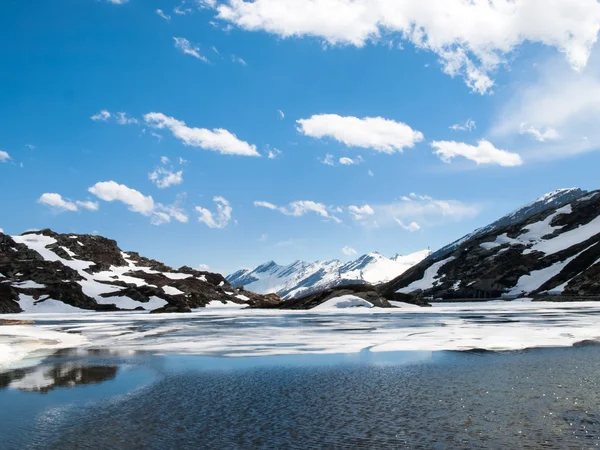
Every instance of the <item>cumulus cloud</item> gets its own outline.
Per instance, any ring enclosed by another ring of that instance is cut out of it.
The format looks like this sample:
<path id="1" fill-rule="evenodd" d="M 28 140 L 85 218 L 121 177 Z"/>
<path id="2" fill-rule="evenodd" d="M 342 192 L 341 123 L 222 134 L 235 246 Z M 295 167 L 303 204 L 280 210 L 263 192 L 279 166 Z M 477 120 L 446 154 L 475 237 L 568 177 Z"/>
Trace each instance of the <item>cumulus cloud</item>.
<path id="1" fill-rule="evenodd" d="M 449 127 L 451 130 L 456 131 L 471 131 L 475 129 L 476 129 L 476 123 L 473 119 L 469 119 L 462 123 L 455 124 Z"/>
<path id="2" fill-rule="evenodd" d="M 184 223 L 188 222 L 188 217 L 179 205 L 182 197 L 180 196 L 174 204 L 170 205 L 164 205 L 160 203 L 156 203 L 151 196 L 146 196 L 136 190 L 112 181 L 98 182 L 87 190 L 103 201 L 111 202 L 116 201 L 121 202 L 129 206 L 129 210 L 139 213 L 150 218 L 151 223 L 155 225 L 161 225 L 166 223 L 170 223 L 172 219 Z"/>
<path id="3" fill-rule="evenodd" d="M 106 121 L 111 117 L 111 113 L 109 111 L 105 110 L 101 110 L 100 112 L 92 116 L 91 117 L 92 120 L 97 121 Z"/>
<path id="4" fill-rule="evenodd" d="M 559 139 L 559 134 L 555 129 L 551 127 L 547 127 L 543 129 L 539 129 L 531 125 L 523 123 L 521 126 L 520 134 L 528 134 L 534 137 L 537 141 L 542 142 Z"/>
<path id="5" fill-rule="evenodd" d="M 170 159 L 164 155 L 161 159 L 162 166 L 156 167 L 154 171 L 148 174 L 149 180 L 151 180 L 155 185 L 161 189 L 167 188 L 174 185 L 180 185 L 183 181 L 183 170 L 175 171 L 170 164 Z"/>
<path id="6" fill-rule="evenodd" d="M 298 217 L 303 216 L 309 212 L 313 212 L 328 220 L 332 220 L 340 224 L 341 220 L 332 214 L 330 210 L 335 208 L 329 208 L 324 204 L 306 200 L 302 201 L 295 201 L 290 203 L 286 206 L 278 206 L 269 202 L 263 201 L 255 201 L 253 206 L 266 208 L 271 210 L 275 210 L 285 215 Z"/>
<path id="7" fill-rule="evenodd" d="M 492 143 L 484 139 L 479 141 L 477 146 L 455 141 L 435 141 L 430 144 L 435 149 L 434 153 L 440 157 L 445 163 L 450 163 L 453 158 L 461 156 L 475 162 L 479 165 L 491 164 L 495 164 L 506 167 L 518 166 L 523 164 L 523 160 L 519 154 L 496 148 Z"/>
<path id="8" fill-rule="evenodd" d="M 310 36 L 319 38 L 332 45 L 350 45 L 362 48 L 368 41 L 387 44 L 391 34 L 409 42 L 419 49 L 430 51 L 438 56 L 443 71 L 451 76 L 461 76 L 473 91 L 482 94 L 490 91 L 494 83 L 492 77 L 499 64 L 506 64 L 514 50 L 525 42 L 545 44 L 556 49 L 564 55 L 573 69 L 580 70 L 586 66 L 591 50 L 597 39 L 600 6 L 596 0 L 580 0 L 575 6 L 572 0 L 532 0 L 528 1 L 498 0 L 493 1 L 437 0 L 424 1 L 420 0 L 315 0 L 302 2 L 295 0 L 222 0 L 215 5 L 219 19 L 249 31 L 265 31 L 285 38 Z"/>
<path id="9" fill-rule="evenodd" d="M 145 122 L 149 125 L 159 129 L 167 129 L 171 131 L 176 138 L 181 140 L 186 145 L 195 147 L 199 147 L 206 150 L 216 151 L 223 154 L 250 156 L 260 156 L 255 146 L 239 139 L 235 135 L 224 129 L 218 129 L 210 130 L 202 128 L 193 128 L 186 126 L 185 122 L 176 119 L 157 112 L 151 112 L 144 116 Z"/>
<path id="10" fill-rule="evenodd" d="M 360 207 L 353 205 L 352 205 L 348 207 L 348 211 L 352 216 L 354 220 L 360 220 L 367 216 L 370 216 L 374 214 L 374 210 L 373 209 L 370 205 L 367 204 L 361 207 Z"/>
<path id="11" fill-rule="evenodd" d="M 226 227 L 231 219 L 232 208 L 229 203 L 224 197 L 217 196 L 212 200 L 217 203 L 217 211 L 214 213 L 209 210 L 202 207 L 196 206 L 195 210 L 199 213 L 199 221 L 206 224 L 210 228 L 214 228 L 221 229 Z"/>
<path id="12" fill-rule="evenodd" d="M 363 162 L 363 158 L 360 156 L 354 159 L 347 157 L 341 157 L 338 162 L 342 165 L 355 165 L 360 164 Z"/>
<path id="13" fill-rule="evenodd" d="M 348 246 L 344 246 L 341 250 L 344 255 L 349 256 L 356 255 L 357 253 L 357 251 L 355 249 Z"/>
<path id="14" fill-rule="evenodd" d="M 144 215 L 149 216 L 154 212 L 155 208 L 154 199 L 150 196 L 145 196 L 137 190 L 130 188 L 125 185 L 119 184 L 113 181 L 99 182 L 87 190 L 102 200 L 109 202 L 118 201 L 128 205 L 130 210 Z"/>
<path id="15" fill-rule="evenodd" d="M 10 155 L 6 151 L 0 150 L 0 163 L 5 163 L 7 162 L 11 159 Z"/>
<path id="16" fill-rule="evenodd" d="M 200 54 L 200 47 L 193 45 L 190 41 L 185 38 L 179 37 L 173 37 L 175 47 L 184 53 L 184 54 L 189 55 L 204 62 L 208 62 L 207 58 Z"/>
<path id="17" fill-rule="evenodd" d="M 69 200 L 63 199 L 61 195 L 57 193 L 44 193 L 38 200 L 39 203 L 43 204 L 52 208 L 58 211 L 78 211 L 77 205 L 73 202 Z"/>
<path id="18" fill-rule="evenodd" d="M 390 203 L 369 205 L 369 209 L 360 209 L 356 207 L 348 207 L 348 212 L 352 215 L 353 219 L 368 227 L 383 227 L 400 226 L 408 231 L 416 231 L 422 228 L 429 228 L 451 222 L 456 222 L 473 218 L 478 215 L 481 209 L 479 205 L 467 203 L 456 200 L 438 200 L 426 195 L 410 194 Z"/>
<path id="19" fill-rule="evenodd" d="M 360 118 L 349 116 L 345 117 L 334 114 L 318 114 L 306 119 L 298 119 L 298 131 L 304 134 L 318 139 L 327 138 L 332 138 L 350 147 L 368 148 L 381 152 L 390 154 L 396 152 L 401 152 L 406 148 L 410 148 L 424 139 L 423 134 L 403 123 L 379 117 L 370 117 Z"/>

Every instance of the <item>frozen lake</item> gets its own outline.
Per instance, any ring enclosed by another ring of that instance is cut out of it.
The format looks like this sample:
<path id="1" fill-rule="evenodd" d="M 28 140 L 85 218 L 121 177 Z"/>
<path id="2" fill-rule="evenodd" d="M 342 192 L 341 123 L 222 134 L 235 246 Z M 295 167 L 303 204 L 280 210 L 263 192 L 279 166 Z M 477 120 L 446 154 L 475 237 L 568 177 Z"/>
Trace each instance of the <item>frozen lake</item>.
<path id="1" fill-rule="evenodd" d="M 19 315 L 3 317 L 35 320 L 36 326 L 5 326 L 0 328 L 0 370 L 35 364 L 43 357 L 65 348 L 104 350 L 122 354 L 142 351 L 157 354 L 207 355 L 236 357 L 249 356 L 350 353 L 365 352 L 461 350 L 482 349 L 494 351 L 544 347 L 570 346 L 580 341 L 600 339 L 599 315 L 600 303 L 540 303 L 524 301 L 512 302 L 497 301 L 484 303 L 438 304 L 430 308 L 406 306 L 398 309 L 352 308 L 303 311 L 252 310 L 229 307 L 208 308 L 195 313 L 154 315 L 134 312 Z"/>

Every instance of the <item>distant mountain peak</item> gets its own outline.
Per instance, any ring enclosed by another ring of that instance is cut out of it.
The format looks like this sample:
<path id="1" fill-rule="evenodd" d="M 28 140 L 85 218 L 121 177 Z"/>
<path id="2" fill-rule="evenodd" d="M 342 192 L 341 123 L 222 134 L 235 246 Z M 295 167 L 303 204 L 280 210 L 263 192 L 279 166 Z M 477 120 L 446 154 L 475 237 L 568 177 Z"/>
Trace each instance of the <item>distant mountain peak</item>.
<path id="1" fill-rule="evenodd" d="M 297 261 L 285 266 L 273 265 L 272 261 L 258 266 L 254 269 L 238 271 L 226 277 L 233 287 L 241 286 L 258 293 L 277 293 L 287 299 L 295 298 L 340 285 L 362 283 L 377 284 L 385 282 L 397 276 L 422 260 L 428 255 L 428 251 L 424 250 L 405 256 L 397 255 L 393 258 L 389 258 L 375 251 L 360 256 L 354 260 L 346 262 L 342 262 L 336 259 L 311 262 Z"/>

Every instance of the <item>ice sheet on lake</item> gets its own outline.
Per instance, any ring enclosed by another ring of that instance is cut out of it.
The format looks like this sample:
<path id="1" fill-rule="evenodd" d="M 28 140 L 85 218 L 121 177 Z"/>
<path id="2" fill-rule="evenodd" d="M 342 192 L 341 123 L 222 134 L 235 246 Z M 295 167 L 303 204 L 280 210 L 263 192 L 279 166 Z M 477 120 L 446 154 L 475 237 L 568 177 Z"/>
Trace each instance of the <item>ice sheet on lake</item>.
<path id="1" fill-rule="evenodd" d="M 531 347 L 570 346 L 579 341 L 600 339 L 600 329 L 597 325 L 600 303 L 546 303 L 526 301 L 497 301 L 484 303 L 435 304 L 432 308 L 337 308 L 307 311 L 255 310 L 224 306 L 207 308 L 187 314 L 150 314 L 143 312 L 88 313 L 72 314 L 19 314 L 19 319 L 36 320 L 36 326 L 0 327 L 0 360 L 14 362 L 29 355 L 37 348 L 46 353 L 52 349 L 75 347 L 90 349 L 106 349 L 118 352 L 147 351 L 151 352 L 227 356 L 252 356 L 281 354 L 378 352 L 403 350 L 418 351 L 485 349 L 492 350 L 518 350 Z M 17 340 L 19 329 L 27 339 Z"/>

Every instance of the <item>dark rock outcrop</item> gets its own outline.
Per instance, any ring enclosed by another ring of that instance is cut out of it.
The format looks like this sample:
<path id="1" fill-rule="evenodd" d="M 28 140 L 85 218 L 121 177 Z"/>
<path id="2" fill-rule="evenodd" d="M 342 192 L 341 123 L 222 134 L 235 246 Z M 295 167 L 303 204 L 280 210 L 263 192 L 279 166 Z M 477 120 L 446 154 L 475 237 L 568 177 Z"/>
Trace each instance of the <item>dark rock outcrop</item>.
<path id="1" fill-rule="evenodd" d="M 163 312 L 188 312 L 196 308 L 202 308 L 214 301 L 238 303 L 253 307 L 278 304 L 282 300 L 276 295 L 260 295 L 232 287 L 222 275 L 193 269 L 186 266 L 176 270 L 158 261 L 141 256 L 136 252 L 122 252 L 115 241 L 97 235 L 61 234 L 46 229 L 39 231 L 32 231 L 15 238 L 0 233 L 0 314 L 23 312 L 19 296 L 27 296 L 29 303 L 40 304 L 49 300 L 57 301 L 80 309 L 99 311 L 138 310 L 152 310 Z M 162 302 L 163 306 L 156 308 Z"/>

